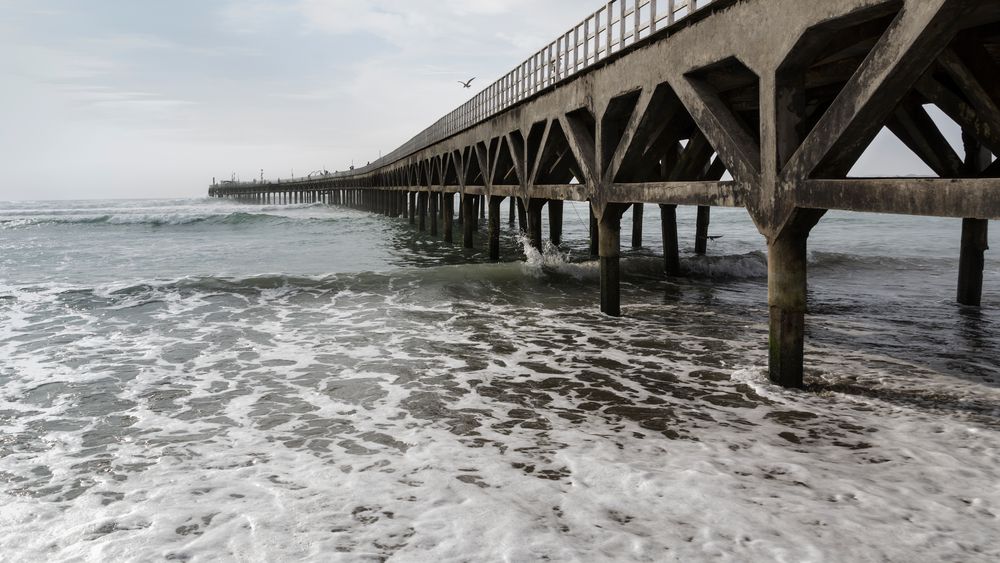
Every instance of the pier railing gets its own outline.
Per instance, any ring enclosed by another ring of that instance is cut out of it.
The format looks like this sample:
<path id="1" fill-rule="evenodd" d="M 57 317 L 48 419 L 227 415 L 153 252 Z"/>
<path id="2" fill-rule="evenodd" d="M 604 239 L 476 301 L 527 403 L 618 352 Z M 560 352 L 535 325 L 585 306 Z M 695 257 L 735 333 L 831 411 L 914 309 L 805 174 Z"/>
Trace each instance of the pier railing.
<path id="1" fill-rule="evenodd" d="M 336 177 L 348 176 L 379 168 L 441 141 L 492 117 L 533 96 L 570 78 L 584 70 L 628 49 L 640 41 L 705 8 L 717 0 L 612 0 L 541 49 L 465 103 L 396 149 L 364 167 L 332 174 Z M 283 179 L 288 183 L 310 181 L 311 177 Z"/>
<path id="2" fill-rule="evenodd" d="M 371 165 L 377 166 L 394 161 L 492 117 L 549 87 L 557 84 L 625 49 L 641 40 L 707 6 L 713 0 L 615 0 L 608 3 L 547 45 L 464 104 L 397 149 Z"/>

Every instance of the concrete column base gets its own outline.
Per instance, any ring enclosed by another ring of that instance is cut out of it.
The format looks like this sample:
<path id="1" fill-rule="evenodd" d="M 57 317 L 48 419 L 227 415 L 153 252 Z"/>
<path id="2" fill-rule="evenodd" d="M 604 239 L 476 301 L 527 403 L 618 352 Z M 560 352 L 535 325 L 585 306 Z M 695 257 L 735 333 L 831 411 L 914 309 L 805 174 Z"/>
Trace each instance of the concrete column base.
<path id="1" fill-rule="evenodd" d="M 621 317 L 620 270 L 620 241 L 621 219 L 628 206 L 621 204 L 608 204 L 598 222 L 601 283 L 601 310 L 604 314 L 614 317 Z"/>
<path id="2" fill-rule="evenodd" d="M 633 211 L 632 237 L 631 248 L 641 248 L 643 239 L 643 229 L 644 207 L 643 203 L 637 203 L 632 205 Z"/>
<path id="3" fill-rule="evenodd" d="M 474 234 L 476 229 L 475 210 L 475 205 L 474 196 L 463 194 L 461 202 L 462 209 L 462 213 L 465 219 L 463 223 L 463 242 L 464 248 L 470 249 L 474 248 Z"/>
<path id="4" fill-rule="evenodd" d="M 438 236 L 439 213 L 438 208 L 439 194 L 433 192 L 428 195 L 429 201 L 430 232 L 430 236 Z"/>
<path id="5" fill-rule="evenodd" d="M 538 198 L 535 198 L 528 201 L 527 209 L 528 237 L 530 245 L 541 253 L 542 250 L 542 212 L 547 200 Z"/>
<path id="6" fill-rule="evenodd" d="M 490 196 L 489 201 L 489 212 L 488 216 L 489 234 L 489 256 L 490 260 L 495 262 L 500 260 L 500 249 L 501 205 L 504 199 L 504 196 Z"/>
<path id="7" fill-rule="evenodd" d="M 988 244 L 988 220 L 964 219 L 963 223 L 958 284 L 957 301 L 963 305 L 977 307 L 981 306 L 983 285 L 983 274 L 985 266 L 985 251 L 989 249 Z"/>
<path id="8" fill-rule="evenodd" d="M 421 231 L 427 231 L 427 212 L 429 200 L 429 192 L 418 192 L 417 201 L 418 229 Z"/>
<path id="9" fill-rule="evenodd" d="M 768 274 L 769 328 L 769 378 L 773 383 L 790 388 L 799 388 L 803 387 L 804 363 L 804 345 L 805 317 L 807 306 L 807 241 L 809 233 L 825 212 L 820 210 L 796 210 L 794 216 L 780 232 L 768 242 Z"/>
<path id="10" fill-rule="evenodd" d="M 706 255 L 709 232 L 709 228 L 711 212 L 711 208 L 707 206 L 699 206 L 697 212 L 696 238 L 695 243 L 695 253 L 699 255 Z"/>
<path id="11" fill-rule="evenodd" d="M 591 206 L 589 212 L 590 224 L 590 253 L 591 257 L 596 257 L 599 255 L 600 237 L 600 230 L 597 218 Z"/>
<path id="12" fill-rule="evenodd" d="M 555 246 L 560 246 L 563 228 L 564 208 L 564 201 L 560 200 L 549 200 L 548 205 L 549 225 L 550 241 Z"/>
<path id="13" fill-rule="evenodd" d="M 665 272 L 667 276 L 671 277 L 680 276 L 679 244 L 677 226 L 676 209 L 677 205 L 660 205 L 661 215 L 662 238 L 664 251 L 664 260 Z"/>
<path id="14" fill-rule="evenodd" d="M 444 223 L 443 227 L 444 235 L 444 241 L 447 243 L 453 243 L 454 241 L 453 233 L 454 211 L 454 194 L 447 193 L 443 195 L 443 213 Z"/>

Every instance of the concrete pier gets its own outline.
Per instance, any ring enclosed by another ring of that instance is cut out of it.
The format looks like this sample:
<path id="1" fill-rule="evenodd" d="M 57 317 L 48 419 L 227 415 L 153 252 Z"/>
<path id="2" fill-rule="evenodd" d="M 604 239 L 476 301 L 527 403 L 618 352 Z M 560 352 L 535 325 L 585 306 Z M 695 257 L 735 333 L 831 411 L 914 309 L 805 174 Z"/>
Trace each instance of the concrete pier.
<path id="1" fill-rule="evenodd" d="M 408 219 L 420 229 L 437 233 L 443 222 L 445 240 L 452 238 L 450 193 L 459 194 L 464 248 L 473 248 L 479 221 L 489 205 L 489 258 L 499 260 L 500 202 L 510 197 L 509 224 L 516 218 L 533 246 L 541 248 L 542 210 L 548 201 L 550 240 L 562 242 L 562 201 L 588 202 L 590 210 L 590 253 L 601 265 L 600 309 L 611 316 L 621 315 L 620 229 L 623 214 L 633 204 L 631 245 L 641 247 L 644 205 L 660 205 L 665 275 L 682 275 L 676 208 L 698 208 L 694 252 L 707 254 L 712 207 L 744 208 L 768 247 L 769 371 L 772 381 L 791 388 L 804 385 L 807 311 L 807 239 L 826 210 L 945 217 L 963 220 L 957 301 L 970 306 L 982 306 L 984 264 L 988 247 L 988 222 L 1000 217 L 1000 127 L 1000 2 L 979 0 L 705 0 L 680 4 L 663 0 L 624 0 L 603 5 L 584 21 L 411 140 L 369 166 L 341 173 L 260 183 L 219 182 L 210 186 L 209 195 L 253 202 L 302 203 L 319 199 Z M 858 178 L 849 174 L 881 131 L 887 130 L 932 171 L 935 177 L 915 177 L 922 171 L 881 178 Z M 963 160 L 928 112 L 932 105 L 964 131 L 967 157 Z M 578 32 L 599 20 L 602 33 Z"/>

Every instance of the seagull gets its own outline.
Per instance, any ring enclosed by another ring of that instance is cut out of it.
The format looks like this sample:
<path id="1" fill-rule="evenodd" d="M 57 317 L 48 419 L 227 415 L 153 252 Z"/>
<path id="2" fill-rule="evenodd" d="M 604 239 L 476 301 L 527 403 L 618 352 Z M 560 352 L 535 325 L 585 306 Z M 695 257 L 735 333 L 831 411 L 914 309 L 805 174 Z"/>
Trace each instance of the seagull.
<path id="1" fill-rule="evenodd" d="M 469 80 L 465 82 L 461 81 L 458 81 L 458 83 L 463 85 L 464 88 L 471 88 L 471 86 L 472 82 L 476 79 L 475 78 L 475 77 L 469 79 Z"/>

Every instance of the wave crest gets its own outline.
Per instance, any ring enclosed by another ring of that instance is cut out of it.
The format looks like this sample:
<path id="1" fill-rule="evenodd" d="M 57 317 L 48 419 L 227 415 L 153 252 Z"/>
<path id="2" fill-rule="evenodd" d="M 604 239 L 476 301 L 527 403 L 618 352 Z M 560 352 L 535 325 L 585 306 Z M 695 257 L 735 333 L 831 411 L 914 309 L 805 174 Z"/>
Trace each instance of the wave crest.
<path id="1" fill-rule="evenodd" d="M 68 217 L 52 216 L 23 218 L 0 220 L 0 229 L 13 229 L 47 225 L 92 225 L 123 226 L 144 225 L 157 227 L 166 226 L 211 225 L 239 225 L 265 223 L 279 224 L 290 222 L 309 221 L 332 222 L 334 218 L 314 218 L 298 219 L 293 217 L 260 213 L 233 212 L 222 214 L 198 214 L 176 213 L 148 214 L 107 214 L 84 216 L 72 216 Z"/>

